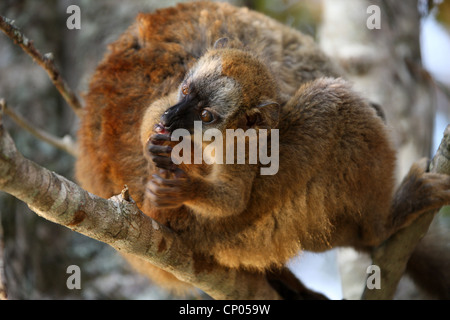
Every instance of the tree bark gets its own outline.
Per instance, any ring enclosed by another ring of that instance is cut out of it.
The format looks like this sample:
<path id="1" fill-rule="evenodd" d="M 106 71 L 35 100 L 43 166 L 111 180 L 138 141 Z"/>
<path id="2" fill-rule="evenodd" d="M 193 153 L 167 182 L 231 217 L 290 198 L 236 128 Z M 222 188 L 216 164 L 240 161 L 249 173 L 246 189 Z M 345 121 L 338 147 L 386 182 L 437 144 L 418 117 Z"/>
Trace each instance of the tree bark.
<path id="1" fill-rule="evenodd" d="M 143 214 L 134 203 L 123 199 L 121 195 L 108 199 L 102 199 L 82 189 L 72 182 L 50 171 L 23 157 L 17 150 L 11 138 L 0 122 L 0 189 L 27 203 L 30 208 L 40 216 L 48 220 L 65 226 L 75 231 L 110 245 L 117 250 L 138 256 L 171 273 L 181 280 L 192 284 L 217 299 L 280 299 L 279 295 L 269 284 L 264 274 L 252 273 L 242 270 L 224 268 L 206 257 L 196 255 L 167 228 Z"/>

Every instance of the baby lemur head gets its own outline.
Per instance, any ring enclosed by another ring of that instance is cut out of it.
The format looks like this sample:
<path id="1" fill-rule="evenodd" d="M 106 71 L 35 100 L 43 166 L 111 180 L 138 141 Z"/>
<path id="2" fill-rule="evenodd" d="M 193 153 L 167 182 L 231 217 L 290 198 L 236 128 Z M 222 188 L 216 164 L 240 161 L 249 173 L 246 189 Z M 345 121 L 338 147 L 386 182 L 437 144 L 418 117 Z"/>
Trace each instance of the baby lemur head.
<path id="1" fill-rule="evenodd" d="M 208 51 L 193 67 L 186 75 L 178 90 L 178 103 L 166 110 L 161 119 L 161 123 L 167 131 L 172 132 L 176 129 L 181 128 L 187 129 L 192 132 L 194 125 L 194 121 L 201 121 L 204 129 L 212 127 L 222 130 L 229 128 L 273 128 L 278 124 L 279 109 L 276 84 L 267 67 L 255 56 L 242 50 L 223 47 L 224 39 L 219 39 L 213 49 Z M 221 45 L 220 49 L 217 43 Z"/>

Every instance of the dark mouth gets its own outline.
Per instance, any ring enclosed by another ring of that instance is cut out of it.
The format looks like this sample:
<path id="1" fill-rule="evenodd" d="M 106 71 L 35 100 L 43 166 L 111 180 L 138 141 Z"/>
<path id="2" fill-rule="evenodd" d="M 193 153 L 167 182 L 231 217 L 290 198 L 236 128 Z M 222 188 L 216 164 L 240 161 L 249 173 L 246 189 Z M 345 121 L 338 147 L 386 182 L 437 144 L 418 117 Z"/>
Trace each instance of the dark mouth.
<path id="1" fill-rule="evenodd" d="M 155 132 L 161 134 L 168 134 L 166 135 L 170 134 L 170 127 L 166 127 L 160 123 L 158 124 L 156 124 L 154 128 Z"/>
<path id="2" fill-rule="evenodd" d="M 182 125 L 182 121 L 177 119 L 176 119 L 170 123 L 165 123 L 164 125 L 164 121 L 162 121 L 156 125 L 155 126 L 155 132 L 161 134 L 171 135 L 175 130 L 180 129 L 188 130 L 191 134 L 193 132 L 194 126 L 192 125 L 191 127 L 187 127 L 184 125 Z"/>

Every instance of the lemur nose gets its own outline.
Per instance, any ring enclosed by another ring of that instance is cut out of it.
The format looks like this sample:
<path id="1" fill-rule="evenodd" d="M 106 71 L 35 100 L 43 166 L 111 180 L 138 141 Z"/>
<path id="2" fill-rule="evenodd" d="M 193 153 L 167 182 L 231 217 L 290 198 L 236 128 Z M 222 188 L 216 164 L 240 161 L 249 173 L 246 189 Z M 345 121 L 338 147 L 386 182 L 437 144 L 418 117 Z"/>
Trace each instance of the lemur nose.
<path id="1" fill-rule="evenodd" d="M 160 119 L 162 125 L 163 125 L 166 127 L 170 126 L 173 121 L 173 117 L 179 112 L 180 106 L 181 106 L 186 103 L 182 102 L 179 102 L 166 110 L 162 115 Z"/>
<path id="2" fill-rule="evenodd" d="M 163 115 L 160 120 L 161 120 L 160 124 L 165 127 L 169 124 L 168 123 L 166 117 L 163 116 L 165 115 Z"/>
<path id="3" fill-rule="evenodd" d="M 163 114 L 160 119 L 160 124 L 165 127 L 168 127 L 170 124 L 170 111 L 168 110 L 166 110 Z"/>

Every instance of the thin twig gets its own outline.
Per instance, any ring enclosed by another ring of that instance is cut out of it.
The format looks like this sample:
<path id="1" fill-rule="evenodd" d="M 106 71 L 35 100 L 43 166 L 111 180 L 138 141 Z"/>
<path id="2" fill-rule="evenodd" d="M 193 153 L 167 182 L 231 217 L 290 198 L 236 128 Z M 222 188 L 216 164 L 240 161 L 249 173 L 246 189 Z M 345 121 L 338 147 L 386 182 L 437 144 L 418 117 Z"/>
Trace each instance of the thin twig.
<path id="1" fill-rule="evenodd" d="M 124 185 L 124 187 L 121 192 L 121 195 L 124 200 L 130 202 L 131 200 L 129 192 L 129 189 L 127 185 Z"/>
<path id="2" fill-rule="evenodd" d="M 65 100 L 80 118 L 82 111 L 82 106 L 76 94 L 73 92 L 62 78 L 59 71 L 55 65 L 52 54 L 48 54 L 42 55 L 35 47 L 32 41 L 27 38 L 17 27 L 13 25 L 14 21 L 0 15 L 0 29 L 29 55 L 46 71 L 49 77 L 57 89 Z"/>
<path id="3" fill-rule="evenodd" d="M 75 157 L 77 157 L 77 147 L 75 143 L 72 138 L 68 135 L 61 139 L 50 134 L 36 127 L 22 116 L 14 111 L 13 109 L 8 107 L 4 99 L 0 99 L 0 109 L 12 119 L 21 127 L 25 129 L 38 138 L 70 154 Z"/>

